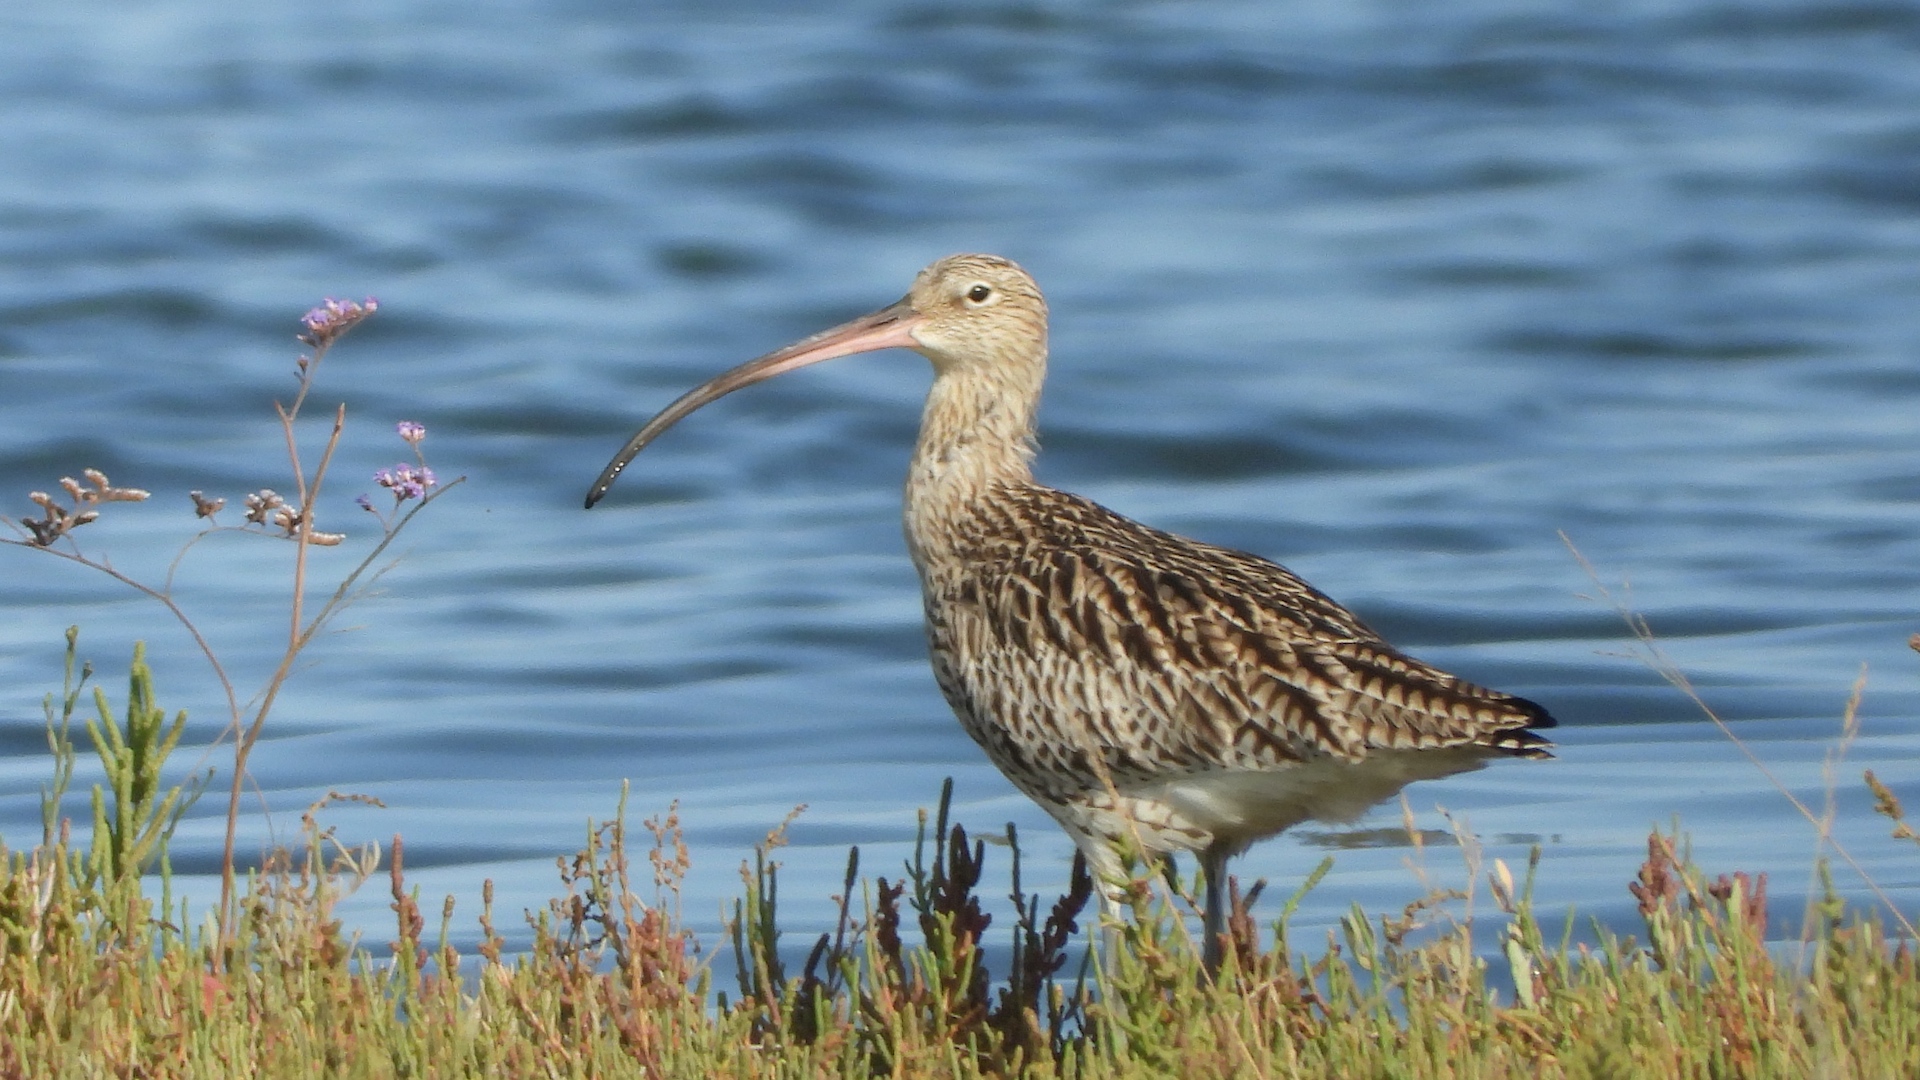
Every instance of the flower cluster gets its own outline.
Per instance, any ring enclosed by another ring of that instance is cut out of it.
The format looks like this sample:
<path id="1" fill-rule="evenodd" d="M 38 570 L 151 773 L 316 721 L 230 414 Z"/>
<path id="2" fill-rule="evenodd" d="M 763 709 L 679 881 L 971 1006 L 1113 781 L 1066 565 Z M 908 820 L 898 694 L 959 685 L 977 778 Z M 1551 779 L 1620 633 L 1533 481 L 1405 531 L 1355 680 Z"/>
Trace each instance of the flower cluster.
<path id="1" fill-rule="evenodd" d="M 72 507 L 62 507 L 46 492 L 31 492 L 28 497 L 46 514 L 43 519 L 25 518 L 21 523 L 32 536 L 27 543 L 44 548 L 79 526 L 97 520 L 99 511 L 90 507 L 109 502 L 140 501 L 149 498 L 150 493 L 142 489 L 113 487 L 102 472 L 92 469 L 83 470 L 83 476 L 91 487 L 85 487 L 71 477 L 63 477 L 59 484 L 72 502 Z"/>
<path id="2" fill-rule="evenodd" d="M 270 515 L 286 505 L 282 497 L 270 489 L 262 490 L 244 497 L 244 504 L 247 508 L 246 520 L 250 523 L 259 524 L 266 524 Z"/>
<path id="3" fill-rule="evenodd" d="M 426 436 L 426 428 L 417 421 L 399 421 L 395 426 L 396 434 L 415 449 L 416 463 L 403 463 L 375 471 L 373 478 L 377 484 L 392 491 L 397 505 L 412 499 L 424 499 L 428 491 L 439 484 L 432 470 L 427 466 L 419 448 Z M 362 494 L 356 501 L 364 509 L 370 512 L 379 513 L 368 497 Z"/>
<path id="4" fill-rule="evenodd" d="M 305 314 L 302 319 L 307 331 L 299 336 L 299 340 L 316 349 L 324 349 L 345 332 L 377 311 L 379 306 L 376 299 L 369 297 L 363 302 L 357 303 L 352 301 L 329 298 Z"/>
<path id="5" fill-rule="evenodd" d="M 226 501 L 224 497 L 207 498 L 202 491 L 195 490 L 189 492 L 190 497 L 194 503 L 197 517 L 211 519 L 224 507 Z"/>
<path id="6" fill-rule="evenodd" d="M 299 507 L 285 501 L 283 497 L 268 488 L 245 496 L 243 502 L 247 509 L 245 518 L 248 523 L 279 528 L 287 539 L 297 539 L 302 533 L 304 517 Z M 316 546 L 336 546 L 345 539 L 345 534 L 308 530 L 307 541 Z"/>
<path id="7" fill-rule="evenodd" d="M 426 491 L 437 485 L 437 481 L 431 469 L 423 465 L 401 463 L 393 467 L 376 471 L 373 477 L 376 483 L 393 491 L 397 502 L 425 497 Z"/>

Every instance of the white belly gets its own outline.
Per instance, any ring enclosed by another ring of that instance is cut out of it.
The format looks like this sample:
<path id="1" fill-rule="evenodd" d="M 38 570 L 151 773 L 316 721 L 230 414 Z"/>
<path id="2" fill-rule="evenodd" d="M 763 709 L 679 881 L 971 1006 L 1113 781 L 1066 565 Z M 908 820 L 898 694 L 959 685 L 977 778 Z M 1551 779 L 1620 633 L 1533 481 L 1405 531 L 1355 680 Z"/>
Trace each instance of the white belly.
<path id="1" fill-rule="evenodd" d="M 1224 843 L 1232 853 L 1305 820 L 1349 822 L 1412 782 L 1441 777 L 1479 768 L 1494 754 L 1481 748 L 1466 747 L 1450 749 L 1376 750 L 1358 764 L 1328 759 L 1267 771 L 1214 771 L 1167 779 L 1128 788 L 1122 794 L 1167 807 L 1175 820 L 1211 836 L 1215 844 Z"/>

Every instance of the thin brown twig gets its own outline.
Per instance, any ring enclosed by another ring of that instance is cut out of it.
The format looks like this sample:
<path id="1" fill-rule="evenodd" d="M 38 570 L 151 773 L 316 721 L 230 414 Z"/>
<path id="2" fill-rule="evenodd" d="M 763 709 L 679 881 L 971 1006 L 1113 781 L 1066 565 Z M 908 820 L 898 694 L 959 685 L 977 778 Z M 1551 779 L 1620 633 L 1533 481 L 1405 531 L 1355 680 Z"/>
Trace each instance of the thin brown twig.
<path id="1" fill-rule="evenodd" d="M 220 921 L 223 952 L 227 930 L 231 923 L 234 879 L 234 852 L 240 803 L 247 778 L 246 764 L 280 690 L 303 644 L 301 629 L 307 555 L 311 543 L 314 510 L 313 496 L 317 494 L 322 473 L 339 440 L 344 427 L 345 405 L 340 405 L 313 483 L 308 484 L 300 458 L 295 422 L 312 382 L 319 360 L 325 355 L 326 345 L 317 345 L 312 359 L 302 370 L 299 390 L 291 407 L 275 402 L 295 480 L 300 511 L 297 521 L 295 562 L 288 647 L 265 689 L 251 724 L 242 732 L 236 731 L 233 773 L 223 840 Z"/>
<path id="2" fill-rule="evenodd" d="M 1601 579 L 1596 568 L 1585 558 L 1565 531 L 1560 531 L 1559 536 L 1605 602 L 1619 614 L 1644 651 L 1639 658 L 1671 685 L 1682 692 L 1718 729 L 1789 804 L 1815 828 L 1817 836 L 1833 850 L 1859 877 L 1910 937 L 1920 937 L 1920 932 L 1867 870 L 1831 832 L 1831 818 L 1825 822 L 1785 785 L 1700 695 L 1686 675 L 1661 649 L 1647 621 L 1616 598 Z M 1864 666 L 1850 694 L 1847 710 L 1849 717 L 1854 713 L 1865 684 L 1866 673 Z"/>
<path id="3" fill-rule="evenodd" d="M 170 593 L 155 589 L 112 567 L 110 563 L 94 560 L 77 551 L 72 552 L 9 540 L 0 540 L 0 542 L 31 548 L 101 571 L 113 579 L 161 603 L 182 626 L 213 669 L 228 700 L 230 712 L 237 716 L 239 708 L 233 687 L 217 655 L 192 621 L 171 597 Z"/>

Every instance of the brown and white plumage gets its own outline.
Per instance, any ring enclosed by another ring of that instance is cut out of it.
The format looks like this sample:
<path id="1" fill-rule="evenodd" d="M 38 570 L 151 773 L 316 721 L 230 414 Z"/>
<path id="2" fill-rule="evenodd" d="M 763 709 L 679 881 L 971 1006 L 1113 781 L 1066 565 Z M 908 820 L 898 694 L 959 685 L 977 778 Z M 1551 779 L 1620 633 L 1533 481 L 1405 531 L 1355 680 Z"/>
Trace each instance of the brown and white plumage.
<path id="1" fill-rule="evenodd" d="M 643 446 L 695 408 L 742 386 L 831 357 L 892 347 L 911 347 L 931 360 L 936 371 L 906 485 L 905 520 L 909 549 L 921 578 L 933 672 L 961 723 L 1007 777 L 1055 817 L 1087 855 L 1111 906 L 1124 876 L 1116 842 L 1129 837 L 1150 855 L 1196 852 L 1206 872 L 1208 961 L 1218 963 L 1225 861 L 1248 845 L 1306 819 L 1349 820 L 1410 782 L 1476 768 L 1494 756 L 1547 757 L 1548 743 L 1529 729 L 1553 726 L 1552 717 L 1531 701 L 1482 688 L 1399 653 L 1338 604 L 1273 562 L 1155 530 L 1032 479 L 1034 420 L 1046 365 L 1046 304 L 1030 275 L 1009 260 L 960 254 L 927 267 L 901 302 L 726 372 L 685 395 L 649 422 L 608 466 L 586 500 L 590 508 Z"/>

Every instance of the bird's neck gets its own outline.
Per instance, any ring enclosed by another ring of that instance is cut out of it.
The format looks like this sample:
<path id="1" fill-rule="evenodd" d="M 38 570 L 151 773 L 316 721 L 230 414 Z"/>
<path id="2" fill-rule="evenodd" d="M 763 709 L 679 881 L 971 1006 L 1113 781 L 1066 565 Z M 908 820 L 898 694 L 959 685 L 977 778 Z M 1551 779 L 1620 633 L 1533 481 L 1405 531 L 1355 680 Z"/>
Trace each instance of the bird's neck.
<path id="1" fill-rule="evenodd" d="M 979 509 L 1007 487 L 1032 485 L 1035 423 L 1042 371 L 1036 370 L 1025 380 L 1019 372 L 973 371 L 939 371 L 927 398 L 920 433 L 906 484 L 905 521 L 910 550 L 921 569 L 973 532 Z"/>

